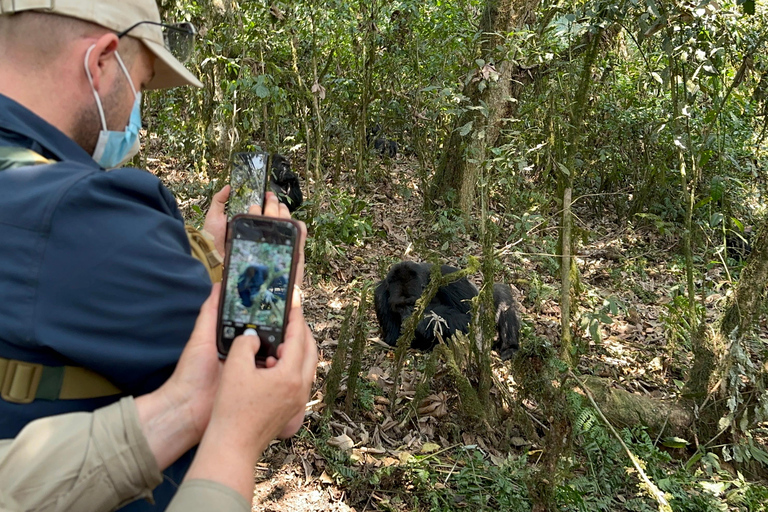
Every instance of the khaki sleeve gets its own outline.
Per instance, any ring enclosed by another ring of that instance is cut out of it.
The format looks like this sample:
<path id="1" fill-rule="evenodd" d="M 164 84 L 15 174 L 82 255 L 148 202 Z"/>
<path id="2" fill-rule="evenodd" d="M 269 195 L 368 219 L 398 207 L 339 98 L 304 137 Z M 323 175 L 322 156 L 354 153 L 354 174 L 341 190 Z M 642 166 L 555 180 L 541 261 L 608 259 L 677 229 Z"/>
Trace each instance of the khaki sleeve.
<path id="1" fill-rule="evenodd" d="M 165 512 L 251 512 L 251 504 L 237 492 L 222 484 L 208 480 L 195 479 L 183 482 Z"/>
<path id="2" fill-rule="evenodd" d="M 73 413 L 39 419 L 27 425 L 14 440 L 0 441 L 0 510 L 100 512 L 110 510 L 139 498 L 152 499 L 151 490 L 162 481 L 162 476 L 139 423 L 136 407 L 132 397 L 127 397 L 116 403 L 91 413 Z"/>

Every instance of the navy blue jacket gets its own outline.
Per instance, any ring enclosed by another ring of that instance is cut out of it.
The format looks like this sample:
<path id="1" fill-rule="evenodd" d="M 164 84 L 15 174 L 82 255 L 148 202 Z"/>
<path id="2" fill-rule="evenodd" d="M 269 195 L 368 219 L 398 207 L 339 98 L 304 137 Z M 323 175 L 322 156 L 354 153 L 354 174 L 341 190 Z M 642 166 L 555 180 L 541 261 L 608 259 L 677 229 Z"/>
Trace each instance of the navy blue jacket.
<path id="1" fill-rule="evenodd" d="M 0 145 L 25 147 L 59 163 L 0 171 L 0 356 L 52 366 L 72 365 L 86 367 L 109 379 L 126 394 L 139 395 L 154 390 L 170 376 L 192 330 L 200 308 L 212 287 L 204 266 L 191 256 L 182 218 L 172 194 L 150 172 L 129 168 L 104 171 L 84 150 L 57 129 L 16 102 L 0 94 Z M 118 396 L 86 400 L 36 400 L 30 404 L 13 404 L 0 399 L 0 438 L 14 437 L 25 424 L 40 417 L 75 411 L 90 411 L 117 400 Z M 158 507 L 148 508 L 144 502 L 134 509 L 162 510 L 167 502 L 156 495 Z M 189 460 L 178 463 L 176 478 L 184 473 Z"/>

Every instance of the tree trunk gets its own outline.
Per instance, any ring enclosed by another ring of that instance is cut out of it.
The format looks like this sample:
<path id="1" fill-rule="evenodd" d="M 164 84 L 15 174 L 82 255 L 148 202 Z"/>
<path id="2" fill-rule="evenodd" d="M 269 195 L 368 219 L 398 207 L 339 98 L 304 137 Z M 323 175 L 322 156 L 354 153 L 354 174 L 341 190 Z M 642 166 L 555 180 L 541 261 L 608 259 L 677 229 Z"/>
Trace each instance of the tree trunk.
<path id="1" fill-rule="evenodd" d="M 765 219 L 758 230 L 747 264 L 741 273 L 737 289 L 724 314 L 720 329 L 723 334 L 728 335 L 736 328 L 738 328 L 738 334 L 743 336 L 749 332 L 754 324 L 762 304 L 768 278 L 768 219 Z"/>
<path id="2" fill-rule="evenodd" d="M 726 400 L 731 392 L 728 388 L 726 380 L 720 380 L 730 365 L 727 347 L 731 341 L 738 342 L 752 331 L 764 300 L 766 285 L 768 281 L 768 219 L 765 219 L 759 229 L 747 264 L 742 271 L 734 294 L 727 305 L 717 329 L 706 331 L 703 325 L 693 338 L 694 363 L 686 383 L 685 393 L 699 409 L 698 433 L 700 442 L 706 443 L 718 433 L 720 428 L 718 422 L 727 413 Z M 753 409 L 757 404 L 758 396 L 751 396 L 751 400 L 743 404 L 745 410 Z"/>
<path id="3" fill-rule="evenodd" d="M 694 423 L 694 413 L 683 404 L 679 404 L 629 392 L 612 386 L 612 381 L 595 377 L 585 377 L 584 384 L 589 388 L 604 415 L 613 426 L 620 428 L 631 427 L 639 423 L 647 427 L 648 434 L 653 438 L 663 435 L 664 437 L 673 436 L 685 439 L 690 439 Z"/>
<path id="4" fill-rule="evenodd" d="M 443 154 L 429 193 L 430 200 L 448 200 L 451 190 L 456 194 L 450 203 L 466 212 L 470 211 L 474 203 L 476 186 L 485 157 L 486 148 L 495 144 L 499 134 L 501 121 L 510 114 L 511 98 L 515 98 L 523 89 L 511 87 L 513 75 L 519 72 L 518 66 L 508 60 L 496 60 L 495 53 L 504 43 L 506 34 L 531 22 L 541 0 L 487 0 L 482 19 L 481 29 L 484 35 L 480 56 L 487 64 L 482 70 L 478 70 L 465 86 L 464 95 L 468 97 L 470 105 L 477 108 L 469 108 L 459 117 Z M 461 127 L 472 127 L 466 134 Z M 498 73 L 498 80 L 494 82 L 491 78 Z"/>

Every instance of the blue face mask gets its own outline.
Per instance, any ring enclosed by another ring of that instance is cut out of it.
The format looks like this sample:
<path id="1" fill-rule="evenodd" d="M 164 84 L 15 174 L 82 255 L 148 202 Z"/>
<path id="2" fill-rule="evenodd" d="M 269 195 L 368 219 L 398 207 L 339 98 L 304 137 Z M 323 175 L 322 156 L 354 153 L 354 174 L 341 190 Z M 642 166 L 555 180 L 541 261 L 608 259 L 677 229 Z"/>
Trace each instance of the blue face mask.
<path id="1" fill-rule="evenodd" d="M 99 165 L 107 169 L 118 167 L 133 158 L 138 152 L 140 147 L 139 140 L 139 131 L 141 127 L 141 115 L 140 111 L 141 93 L 135 90 L 130 75 L 119 54 L 115 52 L 117 60 L 127 79 L 135 98 L 128 125 L 124 131 L 112 131 L 108 130 L 101 100 L 93 85 L 93 79 L 87 64 L 90 53 L 95 46 L 91 46 L 88 50 L 85 57 L 85 70 L 93 91 L 100 117 L 102 129 L 100 131 L 98 140 L 92 156 Z"/>

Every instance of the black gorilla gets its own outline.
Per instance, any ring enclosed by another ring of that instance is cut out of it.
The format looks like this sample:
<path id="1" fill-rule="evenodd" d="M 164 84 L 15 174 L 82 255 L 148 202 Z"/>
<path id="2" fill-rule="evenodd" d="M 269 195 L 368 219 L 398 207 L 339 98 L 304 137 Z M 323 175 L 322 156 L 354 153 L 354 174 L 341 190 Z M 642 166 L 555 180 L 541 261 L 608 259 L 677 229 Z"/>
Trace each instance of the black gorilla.
<path id="1" fill-rule="evenodd" d="M 377 284 L 375 291 L 375 309 L 385 342 L 391 346 L 395 346 L 400 335 L 403 321 L 412 314 L 416 302 L 428 284 L 432 264 L 405 261 L 396 264 L 391 268 L 386 278 Z M 411 345 L 414 349 L 428 350 L 438 343 L 437 332 L 442 333 L 442 337 L 445 341 L 457 331 L 467 333 L 470 321 L 470 300 L 478 294 L 477 288 L 467 279 L 463 278 L 438 289 L 436 294 L 425 310 L 424 316 L 417 326 L 414 339 Z M 511 289 L 508 285 L 497 283 L 493 287 L 493 295 L 496 312 L 496 318 L 498 337 L 493 346 L 503 360 L 511 358 L 519 346 L 519 323 L 515 310 Z M 453 267 L 443 264 L 440 269 L 443 275 L 458 271 Z"/>
<path id="2" fill-rule="evenodd" d="M 253 299 L 258 296 L 264 283 L 269 275 L 269 270 L 265 265 L 255 264 L 247 267 L 238 277 L 237 288 L 241 301 L 244 307 L 249 308 L 253 305 Z M 279 275 L 274 277 L 267 287 L 261 305 L 262 309 L 271 309 L 271 304 L 278 298 L 285 300 L 286 294 L 287 281 L 284 275 Z"/>
<path id="3" fill-rule="evenodd" d="M 366 137 L 368 146 L 373 147 L 378 154 L 392 158 L 396 157 L 398 150 L 398 145 L 395 141 L 387 139 L 381 132 L 381 127 L 377 125 L 368 130 Z"/>
<path id="4" fill-rule="evenodd" d="M 300 207 L 303 201 L 303 197 L 297 175 L 291 171 L 290 162 L 287 158 L 279 154 L 273 154 L 272 157 L 270 187 L 282 203 L 286 204 L 291 212 L 293 212 Z"/>
<path id="5" fill-rule="evenodd" d="M 752 243 L 753 233 L 748 227 L 743 234 L 736 231 L 728 232 L 725 237 L 725 243 L 727 256 L 739 262 L 746 260 L 752 250 L 751 241 Z"/>

